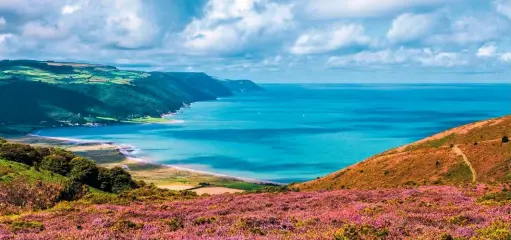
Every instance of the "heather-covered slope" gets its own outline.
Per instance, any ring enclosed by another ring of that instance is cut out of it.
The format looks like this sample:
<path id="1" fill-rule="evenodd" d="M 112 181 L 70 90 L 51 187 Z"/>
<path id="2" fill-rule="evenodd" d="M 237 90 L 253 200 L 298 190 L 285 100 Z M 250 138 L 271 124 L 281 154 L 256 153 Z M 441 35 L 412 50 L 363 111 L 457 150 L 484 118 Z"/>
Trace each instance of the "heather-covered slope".
<path id="1" fill-rule="evenodd" d="M 298 185 L 301 190 L 318 190 L 352 188 L 371 189 L 387 187 L 425 185 L 485 183 L 505 183 L 511 181 L 511 143 L 507 142 L 508 138 L 511 134 L 511 116 L 502 117 L 474 123 L 458 127 L 435 135 L 411 144 L 384 152 L 359 163 L 319 179 Z"/>
<path id="2" fill-rule="evenodd" d="M 464 189 L 437 186 L 412 189 L 362 190 L 347 190 L 324 192 L 296 192 L 193 197 L 187 200 L 162 200 L 156 196 L 145 200 L 139 197 L 128 203 L 115 204 L 106 202 L 98 204 L 89 204 L 81 202 L 62 203 L 50 210 L 23 214 L 15 217 L 0 217 L 0 238 L 27 239 L 272 239 L 337 239 L 341 240 L 372 239 L 510 239 L 511 206 L 507 204 L 485 204 L 480 197 L 484 193 L 484 188 Z"/>
<path id="3" fill-rule="evenodd" d="M 141 122 L 145 117 L 161 118 L 162 114 L 174 112 L 189 103 L 198 101 L 213 100 L 219 97 L 231 96 L 235 92 L 241 92 L 247 90 L 245 81 L 239 82 L 221 81 L 202 73 L 185 73 L 147 72 L 120 70 L 114 67 L 100 65 L 30 61 L 26 60 L 12 61 L 0 61 L 0 131 L 7 132 L 29 132 L 36 128 L 45 127 L 79 125 L 97 123 Z"/>

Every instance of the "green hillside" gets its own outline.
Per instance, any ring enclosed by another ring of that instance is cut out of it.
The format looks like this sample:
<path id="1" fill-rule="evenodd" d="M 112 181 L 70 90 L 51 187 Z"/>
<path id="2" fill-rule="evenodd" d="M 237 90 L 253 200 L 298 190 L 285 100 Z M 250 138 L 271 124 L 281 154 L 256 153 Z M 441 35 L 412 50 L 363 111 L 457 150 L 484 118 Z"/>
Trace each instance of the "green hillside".
<path id="1" fill-rule="evenodd" d="M 24 60 L 8 61 L 0 61 L 0 132 L 21 133 L 29 132 L 41 127 L 68 126 L 91 124 L 102 124 L 124 122 L 139 122 L 143 119 L 161 118 L 163 114 L 174 112 L 187 104 L 198 101 L 214 100 L 219 97 L 229 96 L 236 92 L 246 91 L 247 81 L 221 81 L 202 73 L 156 72 L 147 72 L 120 70 L 115 67 L 89 64 L 46 62 Z M 260 90 L 253 87 L 248 90 Z"/>

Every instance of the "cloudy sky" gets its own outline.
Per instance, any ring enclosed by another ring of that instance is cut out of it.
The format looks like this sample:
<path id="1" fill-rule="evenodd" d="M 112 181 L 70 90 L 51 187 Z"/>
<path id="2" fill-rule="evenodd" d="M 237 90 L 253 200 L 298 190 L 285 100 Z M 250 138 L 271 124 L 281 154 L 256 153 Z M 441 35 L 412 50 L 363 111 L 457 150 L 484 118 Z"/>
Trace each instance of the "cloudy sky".
<path id="1" fill-rule="evenodd" d="M 278 1 L 264 0 L 0 0 L 0 59 L 29 59 L 89 62 L 109 64 L 128 69 L 170 71 L 202 71 L 221 78 L 251 79 L 261 82 L 451 82 L 511 82 L 511 0 L 282 0 Z"/>

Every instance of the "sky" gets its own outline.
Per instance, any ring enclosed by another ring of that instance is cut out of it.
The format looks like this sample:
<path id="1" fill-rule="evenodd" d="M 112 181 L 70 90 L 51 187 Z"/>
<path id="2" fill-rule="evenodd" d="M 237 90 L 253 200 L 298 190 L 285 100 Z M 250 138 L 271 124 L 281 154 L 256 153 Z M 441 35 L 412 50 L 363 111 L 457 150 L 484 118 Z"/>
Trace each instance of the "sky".
<path id="1" fill-rule="evenodd" d="M 511 82 L 511 0 L 274 0 L 41 0 L 0 0 L 0 59 L 29 59 L 99 63 L 113 65 L 120 68 L 149 71 L 181 71 L 204 72 L 220 78 L 249 79 L 259 82 L 298 83 L 313 82 L 353 83 L 382 82 L 413 83 L 433 82 L 438 83 L 473 82 L 479 83 Z"/>

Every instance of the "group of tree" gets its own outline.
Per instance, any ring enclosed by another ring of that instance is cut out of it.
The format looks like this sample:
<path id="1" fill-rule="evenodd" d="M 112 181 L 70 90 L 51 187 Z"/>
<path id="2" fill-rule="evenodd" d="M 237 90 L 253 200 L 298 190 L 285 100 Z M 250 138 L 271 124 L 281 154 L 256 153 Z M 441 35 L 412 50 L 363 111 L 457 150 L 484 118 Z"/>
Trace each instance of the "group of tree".
<path id="1" fill-rule="evenodd" d="M 8 142 L 0 138 L 0 159 L 22 163 L 35 168 L 45 170 L 68 177 L 70 181 L 67 183 L 63 198 L 74 198 L 82 192 L 84 185 L 88 185 L 106 192 L 119 193 L 138 187 L 138 184 L 134 181 L 129 173 L 120 167 L 116 167 L 109 169 L 103 167 L 99 167 L 92 161 L 86 158 L 81 157 L 69 151 L 58 148 L 46 147 L 35 147 L 25 144 Z"/>

